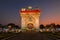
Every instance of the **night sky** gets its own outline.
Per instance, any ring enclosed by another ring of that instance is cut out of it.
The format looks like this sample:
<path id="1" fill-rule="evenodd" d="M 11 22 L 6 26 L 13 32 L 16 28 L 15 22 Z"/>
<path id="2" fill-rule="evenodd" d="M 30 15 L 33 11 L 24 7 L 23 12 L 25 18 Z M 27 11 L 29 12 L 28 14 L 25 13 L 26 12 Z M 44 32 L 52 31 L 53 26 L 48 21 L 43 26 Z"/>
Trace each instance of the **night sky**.
<path id="1" fill-rule="evenodd" d="M 5 24 L 11 23 L 15 23 L 17 25 L 21 24 L 20 23 L 20 18 L 19 11 L 22 7 L 26 7 L 27 9 L 28 6 L 32 6 L 33 8 L 38 7 L 39 7 L 41 11 L 40 22 L 40 23 L 45 25 L 46 24 L 55 23 L 56 24 L 60 24 L 60 0 L 0 0 L 0 24 L 7 25 Z"/>

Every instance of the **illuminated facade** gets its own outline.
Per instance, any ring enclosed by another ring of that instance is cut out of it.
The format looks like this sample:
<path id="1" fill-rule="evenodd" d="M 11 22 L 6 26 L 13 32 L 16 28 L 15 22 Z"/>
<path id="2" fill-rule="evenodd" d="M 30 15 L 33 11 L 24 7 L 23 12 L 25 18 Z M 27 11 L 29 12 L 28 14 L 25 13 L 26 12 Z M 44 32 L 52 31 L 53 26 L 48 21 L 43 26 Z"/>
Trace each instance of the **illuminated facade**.
<path id="1" fill-rule="evenodd" d="M 20 11 L 21 21 L 21 29 L 25 29 L 30 30 L 35 29 L 39 29 L 39 23 L 40 11 L 39 9 L 32 9 L 32 7 L 28 7 L 28 9 L 24 8 L 23 7 Z"/>

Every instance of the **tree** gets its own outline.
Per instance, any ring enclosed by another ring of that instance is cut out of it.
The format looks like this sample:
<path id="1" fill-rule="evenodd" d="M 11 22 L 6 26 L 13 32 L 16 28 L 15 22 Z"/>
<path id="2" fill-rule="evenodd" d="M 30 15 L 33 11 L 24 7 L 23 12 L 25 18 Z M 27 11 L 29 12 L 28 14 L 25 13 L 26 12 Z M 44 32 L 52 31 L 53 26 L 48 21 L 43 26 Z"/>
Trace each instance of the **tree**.
<path id="1" fill-rule="evenodd" d="M 0 24 L 0 32 L 2 32 L 2 24 Z"/>
<path id="2" fill-rule="evenodd" d="M 51 26 L 53 28 L 57 27 L 56 26 L 55 23 L 52 23 Z"/>
<path id="3" fill-rule="evenodd" d="M 43 24 L 41 24 L 40 26 L 40 30 L 41 29 L 45 28 Z"/>
<path id="4" fill-rule="evenodd" d="M 42 23 L 40 26 L 40 32 L 43 32 L 45 27 L 44 26 Z"/>
<path id="5" fill-rule="evenodd" d="M 51 29 L 51 26 L 52 25 L 48 24 L 44 27 L 46 27 L 46 31 L 49 31 L 50 33 Z"/>
<path id="6" fill-rule="evenodd" d="M 22 29 L 17 25 L 14 27 L 17 29 Z"/>
<path id="7" fill-rule="evenodd" d="M 56 30 L 56 26 L 55 23 L 52 23 L 51 25 L 51 29 L 54 34 Z"/>
<path id="8" fill-rule="evenodd" d="M 14 23 L 10 23 L 6 26 L 10 29 L 15 28 L 16 25 Z"/>
<path id="9" fill-rule="evenodd" d="M 56 28 L 60 28 L 60 25 L 58 24 L 57 23 Z"/>
<path id="10" fill-rule="evenodd" d="M 2 24 L 0 24 L 0 28 L 2 28 Z"/>
<path id="11" fill-rule="evenodd" d="M 47 29 L 51 27 L 51 25 L 46 25 L 46 27 Z"/>

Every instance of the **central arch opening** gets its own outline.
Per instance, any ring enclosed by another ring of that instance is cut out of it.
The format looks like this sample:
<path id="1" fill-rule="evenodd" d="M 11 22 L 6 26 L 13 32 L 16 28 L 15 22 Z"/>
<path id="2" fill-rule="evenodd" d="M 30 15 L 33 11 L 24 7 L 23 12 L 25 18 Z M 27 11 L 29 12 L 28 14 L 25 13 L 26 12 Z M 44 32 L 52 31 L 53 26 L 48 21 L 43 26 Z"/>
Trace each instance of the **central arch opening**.
<path id="1" fill-rule="evenodd" d="M 27 26 L 28 29 L 30 29 L 34 28 L 34 25 L 32 23 L 28 23 Z"/>

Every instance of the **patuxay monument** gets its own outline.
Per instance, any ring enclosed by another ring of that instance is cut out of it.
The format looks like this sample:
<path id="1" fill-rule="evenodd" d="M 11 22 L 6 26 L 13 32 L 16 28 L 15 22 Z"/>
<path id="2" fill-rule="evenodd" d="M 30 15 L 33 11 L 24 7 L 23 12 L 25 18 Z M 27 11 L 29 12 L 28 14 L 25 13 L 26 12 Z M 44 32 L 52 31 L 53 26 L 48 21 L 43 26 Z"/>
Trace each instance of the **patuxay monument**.
<path id="1" fill-rule="evenodd" d="M 39 8 L 37 8 L 33 9 L 30 5 L 28 8 L 23 8 L 20 10 L 21 22 L 21 29 L 24 30 L 35 30 L 39 29 L 39 23 L 40 25 L 39 21 L 40 23 L 40 17 L 39 19 L 40 15 L 40 11 Z"/>

